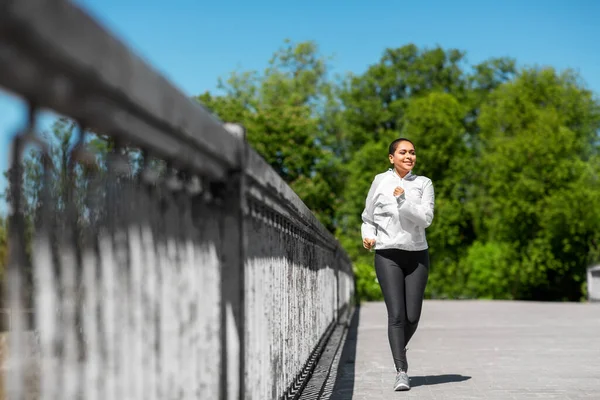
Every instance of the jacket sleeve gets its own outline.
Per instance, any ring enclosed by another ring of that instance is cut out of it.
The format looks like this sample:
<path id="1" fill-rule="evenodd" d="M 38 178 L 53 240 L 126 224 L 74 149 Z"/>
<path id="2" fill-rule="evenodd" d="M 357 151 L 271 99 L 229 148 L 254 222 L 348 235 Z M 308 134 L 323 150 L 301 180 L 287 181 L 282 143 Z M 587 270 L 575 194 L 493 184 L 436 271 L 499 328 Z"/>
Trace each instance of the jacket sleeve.
<path id="1" fill-rule="evenodd" d="M 365 207 L 363 211 L 361 216 L 363 222 L 361 226 L 361 234 L 363 240 L 367 238 L 372 239 L 376 239 L 377 235 L 377 228 L 375 224 L 373 215 L 374 211 L 374 201 L 375 193 L 379 183 L 380 179 L 376 176 L 372 183 L 365 202 Z"/>
<path id="2" fill-rule="evenodd" d="M 424 186 L 423 191 L 421 204 L 417 204 L 407 199 L 406 198 L 404 193 L 398 197 L 399 212 L 405 217 L 413 222 L 417 225 L 423 228 L 428 228 L 432 223 L 434 215 L 434 189 L 431 180 L 427 180 Z"/>

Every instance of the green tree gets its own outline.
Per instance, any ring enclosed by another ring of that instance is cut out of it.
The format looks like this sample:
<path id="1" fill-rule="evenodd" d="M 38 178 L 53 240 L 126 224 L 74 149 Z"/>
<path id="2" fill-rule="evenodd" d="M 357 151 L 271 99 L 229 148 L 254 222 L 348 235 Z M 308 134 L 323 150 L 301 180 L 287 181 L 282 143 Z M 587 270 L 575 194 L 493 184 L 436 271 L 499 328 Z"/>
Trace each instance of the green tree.
<path id="1" fill-rule="evenodd" d="M 225 121 L 242 123 L 247 129 L 249 142 L 253 147 L 295 191 L 328 229 L 333 230 L 335 225 L 334 212 L 339 200 L 341 167 L 335 152 L 336 146 L 331 134 L 335 128 L 327 119 L 336 105 L 332 85 L 327 79 L 327 61 L 319 52 L 315 43 L 307 42 L 296 44 L 286 41 L 285 45 L 275 53 L 264 73 L 249 72 L 232 74 L 226 84 L 220 84 L 224 94 L 218 97 L 205 92 L 196 99 Z"/>
<path id="2" fill-rule="evenodd" d="M 597 133 L 600 126 L 600 109 L 591 92 L 582 87 L 572 72 L 557 74 L 553 69 L 526 69 L 513 81 L 503 85 L 496 90 L 483 108 L 479 120 L 484 151 L 481 155 L 478 204 L 481 210 L 478 214 L 480 230 L 478 239 L 512 249 L 513 258 L 500 266 L 492 262 L 486 267 L 477 267 L 491 274 L 499 274 L 511 283 L 510 298 L 579 300 L 586 267 L 591 257 L 597 254 L 599 215 L 597 206 L 600 195 L 597 161 Z M 476 274 L 469 279 L 478 281 L 473 285 L 483 288 L 484 275 Z M 493 291 L 490 282 L 487 289 Z"/>
<path id="3" fill-rule="evenodd" d="M 432 297 L 521 298 L 578 300 L 581 295 L 585 268 L 591 261 L 598 259 L 598 178 L 598 103 L 571 72 L 560 74 L 548 69 L 526 69 L 517 73 L 514 59 L 496 58 L 476 65 L 467 73 L 460 50 L 419 50 L 412 45 L 386 51 L 381 60 L 359 76 L 351 76 L 341 89 L 342 117 L 340 122 L 346 169 L 342 204 L 337 209 L 337 235 L 355 262 L 359 289 L 368 298 L 381 298 L 372 284 L 377 281 L 366 268 L 373 256 L 360 248 L 360 217 L 366 193 L 374 175 L 389 167 L 385 158 L 388 143 L 400 135 L 415 141 L 418 160 L 415 172 L 432 178 L 436 191 L 436 217 L 428 232 L 432 267 L 427 295 Z"/>
<path id="4" fill-rule="evenodd" d="M 464 54 L 457 50 L 446 51 L 440 48 L 420 50 L 412 44 L 396 49 L 387 49 L 380 61 L 372 66 L 362 75 L 349 77 L 340 94 L 343 105 L 342 129 L 347 171 L 342 203 L 338 209 L 338 226 L 337 235 L 357 265 L 357 286 L 371 289 L 359 293 L 368 299 L 380 299 L 382 294 L 371 287 L 374 277 L 366 272 L 364 265 L 373 264 L 372 255 L 362 249 L 360 237 L 361 214 L 367 192 L 374 176 L 388 169 L 387 153 L 389 142 L 401 136 L 414 140 L 417 151 L 417 162 L 415 172 L 432 178 L 436 189 L 437 207 L 436 213 L 441 213 L 452 218 L 444 218 L 442 223 L 433 225 L 432 246 L 436 252 L 432 257 L 446 264 L 458 262 L 457 249 L 464 247 L 464 242 L 460 239 L 469 226 L 460 216 L 465 214 L 459 199 L 468 188 L 465 178 L 465 171 L 470 162 L 464 125 L 468 108 L 460 102 L 468 97 L 469 79 L 463 70 Z"/>
<path id="5" fill-rule="evenodd" d="M 367 191 L 375 175 L 388 169 L 387 145 L 401 135 L 415 142 L 418 158 L 415 172 L 432 178 L 436 193 L 435 221 L 427 232 L 432 263 L 426 296 L 437 298 L 462 298 L 579 300 L 584 292 L 585 267 L 600 260 L 600 104 L 572 72 L 558 73 L 551 69 L 516 69 L 516 61 L 509 58 L 494 58 L 470 67 L 466 62 L 464 52 L 454 49 L 420 49 L 413 45 L 389 49 L 361 75 L 350 75 L 340 83 L 329 77 L 328 60 L 320 54 L 315 42 L 294 43 L 286 41 L 261 72 L 236 72 L 220 85 L 221 93 L 204 93 L 196 99 L 225 121 L 240 122 L 246 126 L 250 144 L 298 194 L 329 230 L 333 231 L 354 262 L 358 291 L 363 299 L 381 299 L 381 295 L 373 266 L 373 254 L 362 249 L 360 237 L 361 216 Z M 92 214 L 86 211 L 86 198 L 98 194 L 89 183 L 108 173 L 108 155 L 115 152 L 126 158 L 133 178 L 139 173 L 142 159 L 136 148 L 118 147 L 110 137 L 92 134 L 87 143 L 94 159 L 88 164 L 76 163 L 72 171 L 76 126 L 66 119 L 60 119 L 46 135 L 54 168 L 50 172 L 51 205 L 43 204 L 44 170 L 40 153 L 30 153 L 25 160 L 25 199 L 29 234 L 41 207 L 51 206 L 55 215 L 62 215 L 68 203 L 77 205 L 79 223 L 89 223 Z M 0 224 L 0 258 L 6 242 L 5 224 Z"/>
<path id="6" fill-rule="evenodd" d="M 433 180 L 436 195 L 435 222 L 428 230 L 427 235 L 430 243 L 431 275 L 428 295 L 439 296 L 444 294 L 443 287 L 448 286 L 448 282 L 460 282 L 460 276 L 448 274 L 458 272 L 457 267 L 461 258 L 475 238 L 472 227 L 472 220 L 468 212 L 468 204 L 471 194 L 471 183 L 469 176 L 474 167 L 474 149 L 468 146 L 464 120 L 468 109 L 452 95 L 444 92 L 434 92 L 410 100 L 405 117 L 405 126 L 402 136 L 411 138 L 416 145 L 417 162 L 415 172 L 426 176 Z"/>
<path id="7" fill-rule="evenodd" d="M 344 107 L 344 135 L 351 156 L 366 143 L 383 140 L 390 132 L 401 132 L 403 125 L 405 112 L 411 99 L 432 92 L 447 92 L 459 97 L 464 95 L 468 83 L 465 77 L 462 67 L 464 63 L 464 53 L 456 49 L 446 50 L 439 48 L 421 50 L 411 44 L 395 49 L 387 49 L 378 63 L 371 65 L 364 74 L 349 77 L 341 94 Z"/>

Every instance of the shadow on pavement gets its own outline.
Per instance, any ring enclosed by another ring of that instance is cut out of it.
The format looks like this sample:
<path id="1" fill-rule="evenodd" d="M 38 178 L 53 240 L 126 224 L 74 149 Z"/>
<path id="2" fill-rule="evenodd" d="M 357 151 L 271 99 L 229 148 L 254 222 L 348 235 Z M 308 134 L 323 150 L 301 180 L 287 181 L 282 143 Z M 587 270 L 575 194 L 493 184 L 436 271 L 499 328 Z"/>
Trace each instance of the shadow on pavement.
<path id="1" fill-rule="evenodd" d="M 355 310 L 347 332 L 346 338 L 339 361 L 337 368 L 337 375 L 333 390 L 330 399 L 341 400 L 351 400 L 353 396 L 355 376 L 355 365 L 359 318 L 360 314 L 360 306 L 357 306 Z"/>
<path id="2" fill-rule="evenodd" d="M 442 384 L 447 383 L 459 382 L 466 381 L 472 378 L 469 376 L 465 376 L 457 374 L 445 374 L 443 375 L 415 376 L 411 376 L 410 379 L 411 387 L 415 387 L 422 386 Z"/>

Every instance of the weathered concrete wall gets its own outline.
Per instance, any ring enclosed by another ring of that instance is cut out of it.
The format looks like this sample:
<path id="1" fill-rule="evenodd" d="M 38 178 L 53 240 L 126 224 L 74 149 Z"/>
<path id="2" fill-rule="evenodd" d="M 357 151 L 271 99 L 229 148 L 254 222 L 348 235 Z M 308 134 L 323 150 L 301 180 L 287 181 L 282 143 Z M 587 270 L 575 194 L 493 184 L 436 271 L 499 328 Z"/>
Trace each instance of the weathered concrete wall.
<path id="1" fill-rule="evenodd" d="M 29 122 L 15 135 L 10 183 L 12 214 L 10 218 L 7 305 L 11 310 L 34 309 L 32 322 L 16 311 L 11 319 L 3 388 L 11 399 L 34 398 L 49 399 L 272 399 L 289 397 L 310 366 L 311 357 L 351 300 L 354 290 L 351 264 L 337 243 L 285 182 L 245 143 L 242 130 L 223 124 L 175 88 L 70 1 L 22 0 L 8 3 L 0 17 L 0 86 L 29 101 Z M 69 155 L 68 171 L 53 155 L 34 125 L 41 106 L 66 116 L 81 133 Z M 36 206 L 26 209 L 21 159 L 31 147 L 39 150 L 37 161 L 44 174 L 36 182 Z M 87 144 L 87 127 L 114 140 L 109 154 L 95 154 Z"/>
<path id="2" fill-rule="evenodd" d="M 247 161 L 245 236 L 246 240 L 245 275 L 245 354 L 244 399 L 277 399 L 288 392 L 305 366 L 309 357 L 330 326 L 336 322 L 339 310 L 345 308 L 350 302 L 354 292 L 352 267 L 336 240 L 327 232 L 300 200 L 261 158 L 251 151 Z"/>
<path id="3" fill-rule="evenodd" d="M 149 196 L 144 187 L 126 191 L 122 186 L 118 201 L 104 209 L 110 215 L 76 239 L 69 230 L 50 230 L 48 225 L 38 228 L 33 248 L 34 293 L 36 349 L 39 365 L 39 381 L 25 380 L 30 368 L 19 368 L 22 355 L 30 353 L 32 345 L 15 341 L 22 335 L 13 330 L 9 354 L 7 387 L 16 399 L 21 392 L 39 392 L 41 399 L 74 398 L 81 396 L 86 399 L 124 398 L 135 399 L 189 398 L 219 398 L 221 378 L 221 331 L 220 254 L 223 250 L 219 229 L 219 211 L 192 200 L 170 196 Z M 197 219 L 192 219 L 192 207 Z"/>

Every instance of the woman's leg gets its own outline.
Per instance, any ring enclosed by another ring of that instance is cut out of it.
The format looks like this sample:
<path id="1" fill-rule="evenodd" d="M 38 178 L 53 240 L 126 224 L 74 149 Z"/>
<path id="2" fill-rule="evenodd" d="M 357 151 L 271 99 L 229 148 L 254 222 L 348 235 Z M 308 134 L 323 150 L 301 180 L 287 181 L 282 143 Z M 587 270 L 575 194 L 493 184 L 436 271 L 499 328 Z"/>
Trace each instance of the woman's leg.
<path id="1" fill-rule="evenodd" d="M 404 325 L 405 329 L 404 334 L 406 345 L 410 341 L 416 330 L 420 319 L 425 289 L 428 280 L 429 264 L 429 258 L 428 250 L 411 252 L 411 263 L 405 267 L 405 296 L 407 323 Z"/>
<path id="2" fill-rule="evenodd" d="M 396 369 L 406 371 L 407 367 L 406 357 L 404 349 L 406 344 L 405 331 L 407 323 L 405 299 L 405 274 L 398 261 L 402 258 L 402 251 L 398 250 L 378 250 L 375 255 L 375 268 L 386 306 L 388 315 L 388 336 L 392 354 Z"/>

